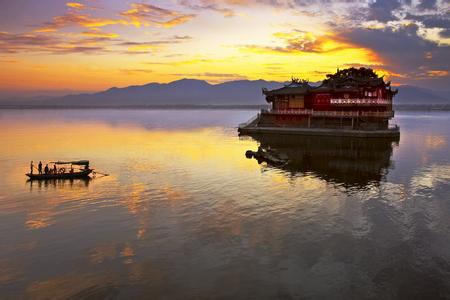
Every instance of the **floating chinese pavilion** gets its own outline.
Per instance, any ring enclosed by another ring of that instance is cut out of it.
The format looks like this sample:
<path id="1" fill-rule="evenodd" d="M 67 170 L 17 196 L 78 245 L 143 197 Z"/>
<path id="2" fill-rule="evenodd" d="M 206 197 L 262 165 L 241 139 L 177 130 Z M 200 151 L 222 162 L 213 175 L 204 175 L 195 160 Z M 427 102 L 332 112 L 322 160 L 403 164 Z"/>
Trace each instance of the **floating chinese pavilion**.
<path id="1" fill-rule="evenodd" d="M 399 136 L 399 128 L 395 126 L 389 126 L 389 120 L 394 117 L 393 100 L 398 91 L 391 88 L 390 82 L 386 82 L 371 69 L 367 68 L 350 68 L 342 70 L 338 70 L 335 74 L 329 74 L 320 86 L 312 86 L 306 81 L 293 78 L 291 83 L 279 89 L 271 90 L 263 89 L 263 93 L 266 97 L 266 101 L 271 105 L 270 109 L 264 109 L 252 120 L 239 126 L 240 133 L 262 133 L 266 132 L 323 135 L 341 135 L 345 136 L 378 137 Z"/>

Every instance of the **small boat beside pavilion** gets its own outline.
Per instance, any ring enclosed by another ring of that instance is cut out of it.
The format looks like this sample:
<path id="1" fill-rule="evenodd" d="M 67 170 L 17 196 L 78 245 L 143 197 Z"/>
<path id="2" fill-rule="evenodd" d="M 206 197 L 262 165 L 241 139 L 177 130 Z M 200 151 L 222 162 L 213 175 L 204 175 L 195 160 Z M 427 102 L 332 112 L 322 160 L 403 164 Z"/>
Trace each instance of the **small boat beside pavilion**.
<path id="1" fill-rule="evenodd" d="M 90 168 L 88 160 L 83 160 L 79 161 L 58 161 L 49 163 L 55 166 L 50 170 L 57 170 L 52 172 L 42 173 L 41 172 L 35 173 L 28 173 L 24 175 L 28 176 L 32 180 L 41 180 L 64 179 L 79 179 L 88 178 L 93 171 L 94 170 Z M 76 171 L 73 166 L 78 167 Z"/>

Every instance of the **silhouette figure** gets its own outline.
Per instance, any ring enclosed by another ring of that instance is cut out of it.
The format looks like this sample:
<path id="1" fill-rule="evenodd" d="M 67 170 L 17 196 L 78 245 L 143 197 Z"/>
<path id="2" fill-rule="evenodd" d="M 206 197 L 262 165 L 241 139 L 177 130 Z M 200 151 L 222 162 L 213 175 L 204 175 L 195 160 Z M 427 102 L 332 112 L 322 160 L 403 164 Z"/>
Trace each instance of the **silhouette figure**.
<path id="1" fill-rule="evenodd" d="M 42 174 L 42 162 L 40 161 L 39 160 L 38 169 L 39 174 Z"/>
<path id="2" fill-rule="evenodd" d="M 30 174 L 33 174 L 34 165 L 32 160 L 30 163 Z"/>
<path id="3" fill-rule="evenodd" d="M 49 173 L 49 168 L 47 163 L 44 169 L 44 173 L 47 174 Z"/>

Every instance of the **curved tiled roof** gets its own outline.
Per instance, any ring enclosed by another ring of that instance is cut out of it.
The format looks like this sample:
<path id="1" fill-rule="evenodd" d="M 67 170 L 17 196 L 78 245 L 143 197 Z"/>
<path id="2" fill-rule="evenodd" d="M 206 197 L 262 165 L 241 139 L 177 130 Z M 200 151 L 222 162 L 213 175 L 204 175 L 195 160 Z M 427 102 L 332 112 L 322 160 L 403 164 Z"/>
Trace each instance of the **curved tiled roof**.
<path id="1" fill-rule="evenodd" d="M 324 81 L 320 86 L 316 87 L 312 86 L 307 83 L 302 83 L 294 82 L 281 88 L 270 91 L 266 89 L 263 89 L 263 94 L 267 96 L 282 95 L 301 94 L 325 92 L 345 92 L 358 91 L 362 88 L 367 87 L 390 87 L 390 83 L 385 83 L 383 78 L 357 78 L 349 77 L 344 79 L 334 80 L 333 79 Z"/>
<path id="2" fill-rule="evenodd" d="M 269 91 L 270 90 L 264 89 L 263 88 L 263 93 L 267 96 L 278 95 L 299 94 L 305 94 L 309 91 L 313 89 L 313 87 L 306 82 L 298 82 L 294 81 L 291 83 L 281 88 Z"/>

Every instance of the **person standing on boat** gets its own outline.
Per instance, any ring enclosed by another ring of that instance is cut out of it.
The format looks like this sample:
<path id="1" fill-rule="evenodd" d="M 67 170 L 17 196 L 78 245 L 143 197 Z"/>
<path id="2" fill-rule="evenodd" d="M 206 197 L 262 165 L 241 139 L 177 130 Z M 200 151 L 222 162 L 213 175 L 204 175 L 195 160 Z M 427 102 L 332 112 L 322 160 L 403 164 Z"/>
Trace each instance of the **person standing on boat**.
<path id="1" fill-rule="evenodd" d="M 57 167 L 55 163 L 53 167 L 53 172 L 54 174 L 58 174 Z"/>
<path id="2" fill-rule="evenodd" d="M 42 162 L 40 161 L 39 160 L 38 169 L 39 174 L 42 174 Z"/>
<path id="3" fill-rule="evenodd" d="M 33 161 L 31 161 L 30 164 L 30 174 L 33 174 L 34 166 Z"/>
<path id="4" fill-rule="evenodd" d="M 44 173 L 47 174 L 49 173 L 49 168 L 47 163 L 44 169 Z"/>

